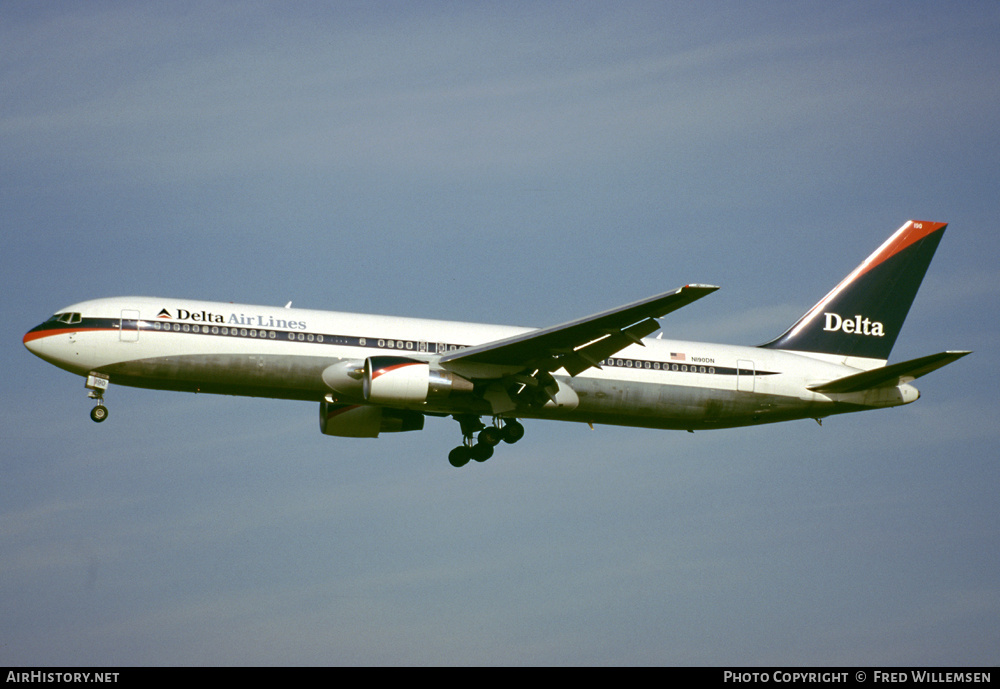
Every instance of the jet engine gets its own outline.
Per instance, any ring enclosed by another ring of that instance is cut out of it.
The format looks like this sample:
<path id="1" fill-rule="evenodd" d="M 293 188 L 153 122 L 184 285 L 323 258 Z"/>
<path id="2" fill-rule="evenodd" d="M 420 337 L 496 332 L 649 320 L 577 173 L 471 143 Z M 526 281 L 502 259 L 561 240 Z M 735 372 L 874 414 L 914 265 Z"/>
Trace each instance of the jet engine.
<path id="1" fill-rule="evenodd" d="M 397 356 L 376 356 L 367 358 L 364 363 L 362 382 L 362 391 L 364 399 L 372 403 L 393 404 L 420 403 L 430 400 L 443 399 L 455 393 L 465 393 L 474 391 L 472 382 L 454 373 L 448 371 L 431 369 L 428 362 Z"/>
<path id="2" fill-rule="evenodd" d="M 364 360 L 343 360 L 326 368 L 322 373 L 322 380 L 329 388 L 344 395 L 356 398 L 361 397 L 364 366 Z"/>
<path id="3" fill-rule="evenodd" d="M 414 411 L 384 408 L 378 406 L 341 404 L 324 401 L 320 405 L 320 429 L 323 434 L 344 437 L 377 437 L 380 432 L 400 432 L 422 430 L 424 425 L 424 415 Z"/>

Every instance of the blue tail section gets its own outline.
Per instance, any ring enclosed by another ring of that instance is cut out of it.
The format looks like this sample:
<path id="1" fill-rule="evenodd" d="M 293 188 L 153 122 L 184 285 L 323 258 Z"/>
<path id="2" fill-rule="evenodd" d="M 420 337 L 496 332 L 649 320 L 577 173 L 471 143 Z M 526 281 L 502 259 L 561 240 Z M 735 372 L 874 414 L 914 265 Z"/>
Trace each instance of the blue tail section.
<path id="1" fill-rule="evenodd" d="M 927 269 L 946 228 L 947 223 L 909 221 L 781 336 L 761 346 L 765 348 L 887 360 Z"/>

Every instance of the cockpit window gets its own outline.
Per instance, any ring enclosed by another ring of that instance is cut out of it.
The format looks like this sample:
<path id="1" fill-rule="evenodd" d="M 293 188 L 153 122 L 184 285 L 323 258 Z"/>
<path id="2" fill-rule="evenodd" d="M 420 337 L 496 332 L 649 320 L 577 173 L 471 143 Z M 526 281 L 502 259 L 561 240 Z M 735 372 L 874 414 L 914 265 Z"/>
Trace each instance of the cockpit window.
<path id="1" fill-rule="evenodd" d="M 64 313 L 58 313 L 53 315 L 47 322 L 58 322 L 70 325 L 77 324 L 82 322 L 82 314 L 77 312 L 68 312 Z"/>

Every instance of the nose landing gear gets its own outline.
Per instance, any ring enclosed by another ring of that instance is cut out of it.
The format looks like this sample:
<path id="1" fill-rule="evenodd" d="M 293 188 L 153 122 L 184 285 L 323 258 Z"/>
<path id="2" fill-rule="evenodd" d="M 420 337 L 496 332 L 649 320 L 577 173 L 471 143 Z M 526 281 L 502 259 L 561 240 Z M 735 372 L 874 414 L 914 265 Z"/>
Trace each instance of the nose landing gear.
<path id="1" fill-rule="evenodd" d="M 463 436 L 463 444 L 453 449 L 449 454 L 449 461 L 453 467 L 462 467 L 472 460 L 479 462 L 484 462 L 493 456 L 495 447 L 501 442 L 511 444 L 521 439 L 524 434 L 524 428 L 517 420 L 494 417 L 493 426 L 486 427 L 477 416 L 456 415 L 454 418 L 460 423 Z M 478 442 L 473 438 L 478 431 Z"/>
<path id="2" fill-rule="evenodd" d="M 107 408 L 103 402 L 103 394 L 109 384 L 109 377 L 103 374 L 92 372 L 88 375 L 85 387 L 89 390 L 88 395 L 89 398 L 96 400 L 96 404 L 90 412 L 90 416 L 93 421 L 99 423 L 107 419 L 109 413 Z"/>
<path id="3" fill-rule="evenodd" d="M 103 401 L 98 397 L 98 404 L 90 411 L 90 416 L 93 421 L 100 423 L 107 419 L 108 415 L 108 408 L 99 402 Z"/>

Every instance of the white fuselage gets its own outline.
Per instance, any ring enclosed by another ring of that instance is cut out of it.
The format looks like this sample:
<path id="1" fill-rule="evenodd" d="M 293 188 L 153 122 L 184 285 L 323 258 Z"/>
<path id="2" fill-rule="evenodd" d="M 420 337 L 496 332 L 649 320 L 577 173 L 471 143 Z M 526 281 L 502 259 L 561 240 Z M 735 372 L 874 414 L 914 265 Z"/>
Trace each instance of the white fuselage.
<path id="1" fill-rule="evenodd" d="M 26 346 L 39 357 L 76 374 L 102 373 L 115 384 L 157 389 L 364 404 L 359 392 L 329 386 L 322 373 L 333 365 L 383 355 L 403 356 L 433 364 L 444 353 L 529 332 L 529 328 L 164 298 L 124 297 L 94 300 L 72 305 L 59 313 L 72 315 L 48 330 L 37 328 L 24 337 Z M 749 425 L 905 404 L 919 397 L 914 387 L 903 385 L 845 394 L 820 394 L 807 388 L 865 369 L 824 357 L 771 349 L 646 338 L 576 376 L 555 374 L 560 389 L 554 400 L 538 408 L 517 410 L 504 415 L 635 426 L 691 430 Z M 432 414 L 490 414 L 480 398 L 457 395 L 448 399 L 392 406 Z"/>

